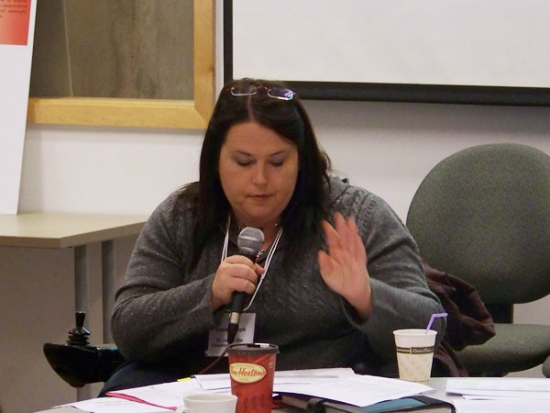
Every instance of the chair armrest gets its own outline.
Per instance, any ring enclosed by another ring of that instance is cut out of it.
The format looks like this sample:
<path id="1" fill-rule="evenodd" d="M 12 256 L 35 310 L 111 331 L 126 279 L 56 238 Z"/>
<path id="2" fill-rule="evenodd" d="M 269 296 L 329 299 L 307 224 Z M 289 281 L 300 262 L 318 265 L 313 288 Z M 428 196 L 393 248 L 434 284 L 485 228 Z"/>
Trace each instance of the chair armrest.
<path id="1" fill-rule="evenodd" d="M 83 346 L 78 346 L 62 344 L 44 343 L 43 350 L 46 358 L 53 370 L 66 382 L 73 387 L 78 388 L 91 383 L 107 381 L 116 368 L 125 361 L 115 345 L 93 346 L 89 345 Z"/>

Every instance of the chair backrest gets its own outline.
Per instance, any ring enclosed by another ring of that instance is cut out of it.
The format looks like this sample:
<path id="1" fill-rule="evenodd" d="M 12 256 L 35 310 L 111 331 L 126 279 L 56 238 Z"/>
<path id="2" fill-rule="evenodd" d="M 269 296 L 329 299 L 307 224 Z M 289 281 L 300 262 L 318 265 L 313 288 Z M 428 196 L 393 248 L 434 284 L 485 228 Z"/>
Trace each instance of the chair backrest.
<path id="1" fill-rule="evenodd" d="M 406 223 L 419 246 L 421 256 L 433 267 L 445 271 L 465 280 L 476 287 L 489 309 L 503 305 L 511 310 L 511 304 L 530 302 L 550 294 L 550 156 L 535 148 L 518 144 L 487 144 L 462 150 L 444 159 L 432 169 L 424 179 L 414 196 L 409 209 Z M 497 315 L 493 314 L 495 321 L 501 321 Z"/>

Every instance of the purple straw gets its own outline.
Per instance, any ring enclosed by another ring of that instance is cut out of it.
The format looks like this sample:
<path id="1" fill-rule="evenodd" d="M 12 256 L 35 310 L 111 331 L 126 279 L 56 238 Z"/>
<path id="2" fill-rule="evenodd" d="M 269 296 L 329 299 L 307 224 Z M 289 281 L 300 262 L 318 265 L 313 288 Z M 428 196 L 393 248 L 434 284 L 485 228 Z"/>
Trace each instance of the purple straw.
<path id="1" fill-rule="evenodd" d="M 426 333 L 429 331 L 435 319 L 436 318 L 441 317 L 445 317 L 448 315 L 445 311 L 445 313 L 438 313 L 432 314 L 432 315 L 426 329 Z"/>

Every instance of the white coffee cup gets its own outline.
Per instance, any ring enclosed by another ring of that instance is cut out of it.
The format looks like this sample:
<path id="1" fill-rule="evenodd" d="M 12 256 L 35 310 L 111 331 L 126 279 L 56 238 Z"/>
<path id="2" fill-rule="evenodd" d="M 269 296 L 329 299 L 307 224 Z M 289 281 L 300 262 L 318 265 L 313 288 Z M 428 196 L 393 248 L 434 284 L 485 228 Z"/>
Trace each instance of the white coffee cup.
<path id="1" fill-rule="evenodd" d="M 235 395 L 228 393 L 202 393 L 189 395 L 184 397 L 184 406 L 179 407 L 176 411 L 176 413 L 235 413 L 236 409 L 237 399 Z"/>
<path id="2" fill-rule="evenodd" d="M 433 360 L 435 342 L 437 333 L 435 330 L 417 329 L 402 329 L 393 331 L 395 339 L 399 372 L 399 378 L 403 380 L 427 383 L 430 379 Z"/>

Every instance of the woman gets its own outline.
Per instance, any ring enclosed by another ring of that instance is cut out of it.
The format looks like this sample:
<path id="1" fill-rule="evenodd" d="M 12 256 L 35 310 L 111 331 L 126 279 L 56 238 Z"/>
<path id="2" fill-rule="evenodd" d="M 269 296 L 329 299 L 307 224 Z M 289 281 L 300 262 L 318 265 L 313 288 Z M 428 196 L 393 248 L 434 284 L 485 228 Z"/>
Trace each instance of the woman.
<path id="1" fill-rule="evenodd" d="M 233 292 L 256 293 L 245 313 L 244 339 L 279 345 L 277 370 L 331 367 L 351 367 L 363 373 L 395 374 L 395 349 L 392 331 L 401 328 L 425 328 L 432 314 L 443 312 L 437 297 L 428 289 L 416 245 L 404 225 L 385 202 L 371 193 L 330 176 L 330 160 L 319 147 L 308 117 L 296 94 L 278 82 L 244 79 L 230 83 L 221 91 L 204 139 L 200 162 L 200 180 L 170 195 L 153 213 L 140 234 L 129 264 L 125 282 L 117 293 L 112 319 L 113 338 L 128 363 L 111 378 L 103 390 L 164 382 L 200 372 L 219 354 Z M 238 253 L 237 238 L 242 227 L 260 228 L 265 236 L 262 251 L 256 263 Z M 438 319 L 434 326 L 441 338 L 446 321 Z M 228 372 L 224 359 L 209 371 Z"/>

